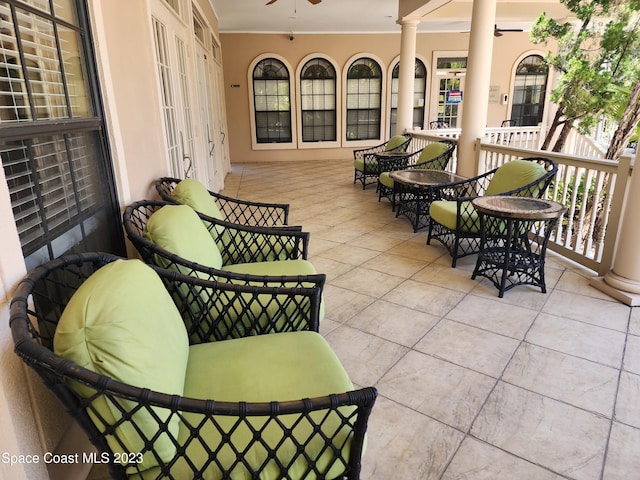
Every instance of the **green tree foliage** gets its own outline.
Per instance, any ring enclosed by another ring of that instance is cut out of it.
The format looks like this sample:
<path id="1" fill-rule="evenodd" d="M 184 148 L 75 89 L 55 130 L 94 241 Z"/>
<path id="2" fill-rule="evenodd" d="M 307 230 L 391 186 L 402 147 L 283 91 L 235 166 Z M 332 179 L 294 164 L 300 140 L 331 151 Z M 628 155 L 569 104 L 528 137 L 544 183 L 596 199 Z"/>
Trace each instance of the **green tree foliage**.
<path id="1" fill-rule="evenodd" d="M 558 107 L 543 147 L 548 150 L 552 139 L 557 139 L 552 150 L 560 152 L 572 127 L 576 126 L 581 133 L 588 133 L 598 121 L 619 92 L 615 87 L 621 87 L 630 90 L 638 81 L 640 74 L 640 34 L 638 27 L 640 0 L 560 0 L 576 16 L 576 22 L 559 22 L 542 13 L 531 30 L 531 38 L 534 43 L 547 43 L 551 38 L 557 42 L 557 51 L 546 55 L 545 62 L 561 74 L 550 98 Z"/>

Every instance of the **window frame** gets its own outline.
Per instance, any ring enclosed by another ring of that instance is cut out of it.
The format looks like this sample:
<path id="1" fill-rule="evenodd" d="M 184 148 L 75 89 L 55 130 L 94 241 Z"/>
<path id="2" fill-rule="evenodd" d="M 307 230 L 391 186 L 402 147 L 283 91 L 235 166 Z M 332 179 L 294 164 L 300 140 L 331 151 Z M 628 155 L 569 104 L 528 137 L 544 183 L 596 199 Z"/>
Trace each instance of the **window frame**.
<path id="1" fill-rule="evenodd" d="M 386 140 L 384 132 L 386 123 L 385 118 L 387 115 L 387 88 L 385 63 L 378 56 L 368 52 L 364 52 L 355 55 L 348 59 L 342 74 L 343 93 L 342 99 L 343 103 L 342 122 L 343 127 L 341 135 L 342 145 L 343 148 L 355 148 L 369 146 Z M 378 134 L 377 138 L 350 140 L 347 139 L 347 132 L 348 128 L 347 121 L 348 110 L 347 106 L 348 98 L 348 78 L 349 70 L 354 63 L 362 59 L 370 59 L 376 62 L 380 70 L 381 77 L 380 82 L 380 121 Z"/>
<path id="2" fill-rule="evenodd" d="M 424 82 L 424 89 L 422 93 L 423 106 L 416 106 L 414 101 L 412 112 L 412 128 L 417 129 L 424 129 L 428 111 L 428 91 L 430 86 L 429 71 L 426 60 L 417 53 L 414 61 L 421 63 L 425 73 Z M 391 136 L 395 135 L 395 131 L 391 129 L 394 125 L 392 122 L 394 110 L 396 110 L 396 119 L 397 117 L 397 107 L 393 107 L 393 94 L 398 95 L 398 92 L 394 92 L 393 85 L 394 78 L 393 73 L 399 66 L 400 58 L 398 55 L 390 64 L 387 72 L 388 84 L 388 116 L 385 123 L 385 129 Z M 419 125 L 415 125 L 415 117 L 417 109 L 422 109 L 422 118 Z M 415 75 L 415 64 L 414 69 L 413 96 L 414 100 L 416 95 L 415 81 L 417 77 Z"/>
<path id="3" fill-rule="evenodd" d="M 300 61 L 296 70 L 296 89 L 299 97 L 301 96 L 302 88 L 302 71 L 309 61 L 316 59 L 321 59 L 326 61 L 332 65 L 335 71 L 335 109 L 336 139 L 333 141 L 328 141 L 304 142 L 302 132 L 303 132 L 302 119 L 303 114 L 302 109 L 302 102 L 300 98 L 296 100 L 298 105 L 296 129 L 298 139 L 298 149 L 305 149 L 328 148 L 341 148 L 342 116 L 342 94 L 341 71 L 335 61 L 327 55 L 319 53 L 313 53 L 306 56 Z"/>
<path id="4" fill-rule="evenodd" d="M 12 210 L 15 223 L 28 217 L 15 217 L 26 200 L 30 204 L 38 230 L 43 232 L 35 242 L 20 236 L 17 223 L 16 231 L 26 265 L 29 269 L 69 251 L 83 251 L 96 250 L 95 238 L 102 238 L 99 249 L 120 255 L 126 255 L 120 212 L 102 102 L 98 82 L 97 67 L 86 0 L 73 3 L 76 23 L 16 0 L 3 0 L 3 4 L 10 10 L 12 19 L 17 18 L 16 8 L 33 15 L 40 21 L 51 23 L 56 43 L 60 49 L 61 28 L 75 32 L 81 60 L 79 64 L 85 71 L 85 97 L 91 106 L 80 116 L 75 116 L 75 109 L 67 110 L 66 116 L 0 123 L 0 135 L 7 156 L 3 160 L 3 177 L 10 193 L 13 187 L 16 197 L 6 199 Z M 64 89 L 66 102 L 70 102 L 69 87 L 73 85 L 66 76 L 65 69 L 60 66 L 60 81 Z M 18 32 L 15 36 L 16 50 L 22 58 L 26 54 Z M 67 205 L 62 216 L 50 215 L 54 205 Z M 23 171 L 9 180 L 6 175 L 6 169 L 15 167 Z M 57 193 L 48 195 L 44 187 L 58 184 Z M 83 180 L 93 176 L 92 189 L 86 190 Z M 31 111 L 37 108 L 38 102 L 29 96 L 28 101 Z M 20 187 L 32 185 L 32 193 L 27 195 Z M 83 204 L 83 199 L 99 198 L 95 203 Z M 10 158 L 11 152 L 25 152 L 18 157 Z M 21 75 L 26 86 L 33 79 L 30 74 L 28 81 Z M 87 142 L 77 142 L 77 138 L 88 138 Z"/>
<path id="5" fill-rule="evenodd" d="M 250 117 L 251 143 L 253 150 L 279 150 L 296 149 L 298 144 L 297 93 L 296 82 L 292 80 L 292 73 L 294 70 L 286 59 L 279 55 L 271 53 L 267 53 L 257 56 L 250 64 L 247 71 L 247 81 L 249 97 Z M 275 59 L 281 62 L 287 69 L 289 73 L 289 91 L 291 135 L 291 141 L 287 142 L 259 143 L 257 140 L 257 132 L 255 102 L 255 96 L 253 78 L 254 71 L 257 65 L 265 59 Z"/>
<path id="6" fill-rule="evenodd" d="M 545 59 L 545 53 L 538 50 L 532 50 L 522 53 L 516 60 L 513 65 L 510 83 L 508 106 L 506 119 L 512 119 L 515 96 L 516 77 L 518 68 L 525 59 L 531 56 L 535 56 Z M 548 99 L 549 99 L 552 86 L 550 80 L 552 72 L 550 67 L 548 66 L 545 83 L 545 87 L 543 90 L 543 98 L 540 104 L 543 110 L 542 115 L 540 115 L 538 124 L 547 122 L 548 112 Z M 518 118 L 518 126 L 523 126 L 519 120 Z"/>

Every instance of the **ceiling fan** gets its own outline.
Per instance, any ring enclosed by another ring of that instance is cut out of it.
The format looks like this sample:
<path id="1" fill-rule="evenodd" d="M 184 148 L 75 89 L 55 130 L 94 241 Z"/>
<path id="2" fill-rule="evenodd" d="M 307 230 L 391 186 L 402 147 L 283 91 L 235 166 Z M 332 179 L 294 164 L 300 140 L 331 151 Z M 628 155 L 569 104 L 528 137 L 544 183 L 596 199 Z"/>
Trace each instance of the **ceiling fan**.
<path id="1" fill-rule="evenodd" d="M 321 3 L 322 0 L 306 0 L 313 5 L 317 5 L 317 4 Z M 265 5 L 270 5 L 276 2 L 278 0 L 271 0 Z"/>
<path id="2" fill-rule="evenodd" d="M 499 37 L 503 35 L 503 33 L 508 32 L 523 32 L 523 29 L 504 29 L 498 28 L 497 24 L 495 25 L 494 26 L 494 35 L 495 37 Z"/>

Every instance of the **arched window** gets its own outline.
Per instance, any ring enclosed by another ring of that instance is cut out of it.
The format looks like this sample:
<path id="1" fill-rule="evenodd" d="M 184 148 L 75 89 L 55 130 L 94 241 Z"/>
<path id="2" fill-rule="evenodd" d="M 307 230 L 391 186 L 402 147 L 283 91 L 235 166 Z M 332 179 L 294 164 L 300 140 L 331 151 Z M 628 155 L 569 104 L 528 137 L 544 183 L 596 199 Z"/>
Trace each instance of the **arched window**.
<path id="1" fill-rule="evenodd" d="M 380 136 L 381 114 L 382 72 L 379 64 L 371 58 L 361 58 L 352 63 L 347 72 L 347 88 L 346 101 L 347 105 L 346 140 L 350 141 L 357 140 L 378 139 Z"/>
<path id="2" fill-rule="evenodd" d="M 412 126 L 415 128 L 422 128 L 424 122 L 426 81 L 426 68 L 422 60 L 416 59 L 414 73 L 413 107 L 413 115 Z M 399 89 L 399 61 L 395 66 L 392 73 L 391 94 L 390 131 L 390 137 L 396 134 L 397 119 L 398 95 Z"/>
<path id="3" fill-rule="evenodd" d="M 546 88 L 548 73 L 548 67 L 543 64 L 543 58 L 538 55 L 529 55 L 522 60 L 517 66 L 515 75 L 512 107 L 511 114 L 511 119 L 517 126 L 533 126 L 537 125 L 542 121 L 545 99 Z"/>
<path id="4" fill-rule="evenodd" d="M 302 113 L 302 142 L 336 141 L 336 70 L 330 62 L 321 58 L 315 58 L 306 63 L 301 72 L 300 102 Z"/>
<path id="5" fill-rule="evenodd" d="M 291 117 L 290 86 L 290 77 L 286 66 L 279 60 L 272 58 L 268 58 L 259 62 L 253 70 L 253 86 L 256 134 L 256 143 L 288 143 L 292 142 Z"/>

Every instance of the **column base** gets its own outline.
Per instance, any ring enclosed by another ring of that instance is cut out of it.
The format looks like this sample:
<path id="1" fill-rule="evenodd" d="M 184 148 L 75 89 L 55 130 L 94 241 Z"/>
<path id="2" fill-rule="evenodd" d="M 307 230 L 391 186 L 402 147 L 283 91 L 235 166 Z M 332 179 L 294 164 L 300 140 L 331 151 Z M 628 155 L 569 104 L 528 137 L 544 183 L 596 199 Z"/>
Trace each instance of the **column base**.
<path id="1" fill-rule="evenodd" d="M 640 306 L 640 284 L 615 274 L 612 270 L 603 276 L 591 279 L 590 285 L 623 303 L 632 307 Z"/>

